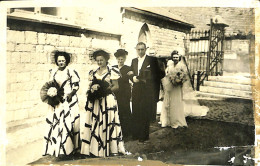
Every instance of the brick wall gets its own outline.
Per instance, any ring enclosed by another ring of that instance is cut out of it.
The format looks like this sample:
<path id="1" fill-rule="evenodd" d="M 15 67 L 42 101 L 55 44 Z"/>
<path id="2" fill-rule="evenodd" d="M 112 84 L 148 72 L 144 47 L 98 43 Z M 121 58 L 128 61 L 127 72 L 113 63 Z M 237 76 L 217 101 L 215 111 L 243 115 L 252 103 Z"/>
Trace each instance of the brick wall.
<path id="1" fill-rule="evenodd" d="M 167 8 L 169 11 L 175 14 L 180 16 L 184 19 L 192 24 L 194 24 L 196 29 L 208 29 L 209 27 L 210 26 L 205 25 L 210 23 L 210 18 L 214 17 L 216 15 L 220 15 L 226 22 L 229 26 L 226 29 L 227 34 L 235 34 L 241 32 L 247 35 L 249 31 L 255 32 L 254 31 L 254 9 L 250 8 L 234 8 L 220 7 L 222 8 L 216 7 L 197 7 L 187 8 L 175 7 L 173 8 Z"/>
<path id="2" fill-rule="evenodd" d="M 57 27 L 49 26 L 43 24 L 24 22 L 22 23 L 18 21 L 8 21 L 9 30 L 7 32 L 7 93 L 6 91 L 7 100 L 6 122 L 14 121 L 42 116 L 46 115 L 47 104 L 41 102 L 40 97 L 40 87 L 48 80 L 49 74 L 48 70 L 56 66 L 50 57 L 50 53 L 57 48 L 59 50 L 66 51 L 73 54 L 73 63 L 69 65 L 78 71 L 81 80 L 79 93 L 79 100 L 81 103 L 80 107 L 84 108 L 86 85 L 88 67 L 89 53 L 96 48 L 104 48 L 111 52 L 113 52 L 119 48 L 119 38 L 114 36 L 109 36 L 100 34 L 80 33 L 72 29 Z"/>
<path id="3" fill-rule="evenodd" d="M 141 29 L 144 24 L 148 26 L 150 33 L 150 41 L 147 43 L 150 43 L 149 47 L 154 49 L 157 51 L 157 55 L 164 56 L 169 56 L 171 52 L 175 49 L 179 50 L 180 53 L 184 54 L 184 41 L 183 41 L 185 34 L 190 30 L 186 27 L 182 27 L 181 25 L 174 23 L 166 21 L 160 20 L 157 18 L 135 13 L 127 10 L 124 16 L 124 33 L 123 37 L 122 42 L 127 41 L 125 47 L 126 49 L 130 51 L 130 57 L 132 58 L 136 57 L 136 54 L 134 49 L 133 49 L 136 45 L 138 41 L 138 37 Z M 127 28 L 127 27 L 131 27 L 132 28 Z"/>
<path id="4" fill-rule="evenodd" d="M 242 35 L 248 35 L 251 31 L 254 35 L 254 9 L 246 8 L 234 8 L 202 7 L 184 8 L 177 7 L 173 8 L 166 8 L 171 12 L 181 17 L 194 25 L 196 30 L 202 30 L 209 29 L 209 26 L 206 25 L 210 23 L 210 19 L 217 15 L 221 16 L 230 27 L 226 27 L 226 37 L 231 36 L 231 39 L 226 40 L 225 42 L 231 44 L 230 49 L 225 49 L 224 62 L 224 71 L 234 73 L 240 72 L 245 73 L 250 73 L 250 65 L 253 61 L 249 57 L 249 47 L 250 39 L 236 39 L 237 34 Z"/>

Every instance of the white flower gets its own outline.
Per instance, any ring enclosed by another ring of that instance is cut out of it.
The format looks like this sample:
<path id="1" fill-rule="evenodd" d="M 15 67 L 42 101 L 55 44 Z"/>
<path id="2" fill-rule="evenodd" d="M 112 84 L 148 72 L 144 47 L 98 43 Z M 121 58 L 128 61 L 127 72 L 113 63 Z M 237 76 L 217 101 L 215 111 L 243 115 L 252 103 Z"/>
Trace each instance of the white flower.
<path id="1" fill-rule="evenodd" d="M 48 96 L 53 97 L 57 95 L 57 89 L 54 87 L 52 87 L 48 89 L 47 94 Z"/>
<path id="2" fill-rule="evenodd" d="M 144 160 L 140 157 L 138 157 L 138 161 L 142 161 Z"/>

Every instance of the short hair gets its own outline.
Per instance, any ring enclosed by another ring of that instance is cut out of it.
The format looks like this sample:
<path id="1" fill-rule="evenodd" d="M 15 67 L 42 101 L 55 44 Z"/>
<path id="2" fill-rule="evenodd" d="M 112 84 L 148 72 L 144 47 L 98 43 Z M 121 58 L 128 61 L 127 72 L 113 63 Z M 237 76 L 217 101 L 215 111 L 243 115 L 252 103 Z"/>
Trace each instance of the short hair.
<path id="1" fill-rule="evenodd" d="M 137 47 L 139 45 L 144 45 L 145 49 L 146 48 L 146 44 L 143 42 L 138 42 L 136 46 Z"/>
<path id="2" fill-rule="evenodd" d="M 71 58 L 71 54 L 66 52 L 60 51 L 54 51 L 53 54 L 54 52 L 54 57 L 56 65 L 58 65 L 58 62 L 57 61 L 59 56 L 63 56 L 65 58 L 66 62 L 66 67 L 70 62 Z"/>
<path id="3" fill-rule="evenodd" d="M 177 50 L 173 50 L 175 51 L 172 51 L 171 55 L 171 59 L 172 59 L 174 55 L 178 55 L 179 57 L 179 62 L 181 60 L 181 56 L 179 55 Z"/>
<path id="4" fill-rule="evenodd" d="M 107 52 L 101 49 L 96 51 L 93 53 L 94 60 L 95 59 L 96 61 L 96 57 L 101 56 L 103 56 L 106 60 L 107 62 L 110 58 L 110 54 Z"/>
<path id="5" fill-rule="evenodd" d="M 126 57 L 127 54 L 128 56 L 128 52 L 124 49 L 118 49 L 114 54 L 114 55 L 116 58 L 121 57 Z"/>

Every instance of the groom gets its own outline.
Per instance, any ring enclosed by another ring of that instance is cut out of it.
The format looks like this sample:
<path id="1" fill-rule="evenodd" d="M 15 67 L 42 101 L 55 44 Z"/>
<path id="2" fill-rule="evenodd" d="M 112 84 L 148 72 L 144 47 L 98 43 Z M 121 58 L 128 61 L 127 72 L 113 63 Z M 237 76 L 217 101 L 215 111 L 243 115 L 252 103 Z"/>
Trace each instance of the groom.
<path id="1" fill-rule="evenodd" d="M 132 60 L 131 68 L 132 72 L 129 73 L 133 82 L 132 99 L 132 111 L 133 125 L 133 129 L 132 133 L 133 139 L 139 140 L 139 142 L 143 142 L 149 139 L 149 133 L 150 119 L 153 108 L 158 100 L 158 92 L 159 88 L 160 80 L 164 75 L 164 71 L 161 71 L 158 64 L 157 58 L 146 55 L 146 44 L 140 41 L 136 46 L 136 50 L 139 57 Z"/>

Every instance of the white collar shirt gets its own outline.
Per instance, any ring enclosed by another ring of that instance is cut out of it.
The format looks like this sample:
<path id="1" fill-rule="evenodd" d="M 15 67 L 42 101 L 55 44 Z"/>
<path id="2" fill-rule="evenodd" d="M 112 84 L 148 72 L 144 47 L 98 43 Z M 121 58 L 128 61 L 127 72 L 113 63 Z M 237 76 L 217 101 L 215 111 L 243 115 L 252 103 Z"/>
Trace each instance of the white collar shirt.
<path id="1" fill-rule="evenodd" d="M 138 76 L 140 74 L 140 70 L 142 66 L 146 56 L 145 54 L 142 58 L 140 57 L 138 57 Z"/>

